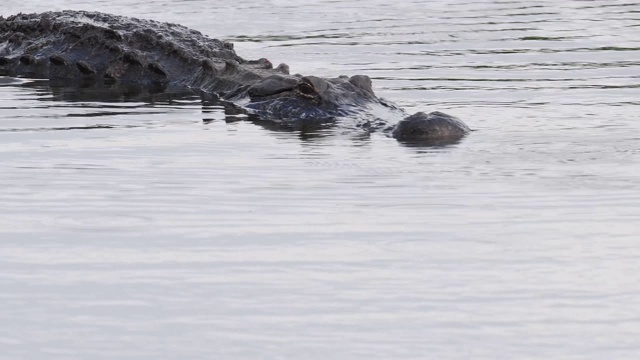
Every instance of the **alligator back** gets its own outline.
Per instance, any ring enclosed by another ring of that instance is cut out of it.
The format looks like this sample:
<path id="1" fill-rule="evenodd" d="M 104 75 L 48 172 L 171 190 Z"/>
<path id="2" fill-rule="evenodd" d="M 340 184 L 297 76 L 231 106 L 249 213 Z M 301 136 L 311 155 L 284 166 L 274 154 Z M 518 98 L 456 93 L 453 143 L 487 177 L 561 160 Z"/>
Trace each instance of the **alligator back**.
<path id="1" fill-rule="evenodd" d="M 237 91 L 238 87 L 249 85 L 264 76 L 264 72 L 275 72 L 267 60 L 247 61 L 239 57 L 233 49 L 233 44 L 208 37 L 199 32 L 180 25 L 118 16 L 103 13 L 79 11 L 62 11 L 37 14 L 20 14 L 5 18 L 0 17 L 0 75 L 25 76 L 39 78 L 72 80 L 80 82 L 112 82 L 151 85 L 183 85 L 221 93 Z M 279 68 L 281 72 L 287 69 Z"/>

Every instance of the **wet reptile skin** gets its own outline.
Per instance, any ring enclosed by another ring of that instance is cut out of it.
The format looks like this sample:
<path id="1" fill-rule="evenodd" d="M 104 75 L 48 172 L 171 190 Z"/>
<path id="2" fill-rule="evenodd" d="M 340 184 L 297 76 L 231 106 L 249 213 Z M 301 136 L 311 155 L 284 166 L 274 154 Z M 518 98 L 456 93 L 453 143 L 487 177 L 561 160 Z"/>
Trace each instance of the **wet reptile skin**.
<path id="1" fill-rule="evenodd" d="M 79 86 L 137 86 L 155 92 L 178 87 L 196 89 L 237 105 L 251 114 L 269 120 L 285 121 L 330 120 L 342 117 L 356 117 L 362 126 L 373 130 L 380 129 L 400 140 L 413 141 L 463 137 L 470 129 L 457 118 L 437 111 L 429 114 L 420 112 L 409 116 L 393 104 L 375 96 L 369 76 L 361 75 L 327 78 L 289 74 L 289 68 L 285 63 L 274 67 L 268 59 L 246 60 L 236 54 L 232 43 L 208 37 L 199 32 L 180 25 L 93 12 L 77 11 L 62 11 L 37 14 L 20 14 L 0 19 L 0 75 L 19 77 L 42 78 Z M 372 114 L 371 108 L 376 106 L 388 109 L 391 119 L 379 119 Z"/>

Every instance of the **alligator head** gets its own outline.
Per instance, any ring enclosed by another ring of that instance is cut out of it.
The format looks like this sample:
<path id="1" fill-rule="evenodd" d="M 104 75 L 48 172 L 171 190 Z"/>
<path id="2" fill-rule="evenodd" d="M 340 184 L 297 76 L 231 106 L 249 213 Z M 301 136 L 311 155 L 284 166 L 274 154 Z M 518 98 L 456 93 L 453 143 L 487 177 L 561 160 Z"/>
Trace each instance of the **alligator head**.
<path id="1" fill-rule="evenodd" d="M 385 113 L 394 113 L 401 119 L 394 127 L 386 127 L 393 137 L 399 140 L 409 142 L 420 142 L 436 140 L 456 140 L 466 135 L 470 130 L 460 119 L 438 111 L 427 114 L 422 111 L 408 117 L 403 111 L 392 104 L 376 96 L 373 91 L 371 79 L 366 75 L 344 76 L 329 79 L 312 76 L 293 75 L 293 76 L 276 74 L 266 77 L 249 87 L 242 95 L 246 98 L 244 107 L 262 118 L 283 121 L 297 121 L 314 120 L 325 121 L 336 118 L 357 116 L 361 119 L 368 117 L 373 118 L 372 107 L 383 106 L 390 110 Z M 369 120 L 369 124 L 377 122 Z"/>
<path id="2" fill-rule="evenodd" d="M 254 84 L 246 90 L 245 94 L 248 101 L 244 106 L 251 111 L 266 118 L 283 120 L 328 119 L 344 116 L 353 115 L 354 108 L 373 102 L 377 99 L 372 90 L 370 77 L 359 75 L 348 77 L 344 76 L 336 78 L 327 79 L 314 76 L 286 75 L 275 74 L 266 77 Z"/>

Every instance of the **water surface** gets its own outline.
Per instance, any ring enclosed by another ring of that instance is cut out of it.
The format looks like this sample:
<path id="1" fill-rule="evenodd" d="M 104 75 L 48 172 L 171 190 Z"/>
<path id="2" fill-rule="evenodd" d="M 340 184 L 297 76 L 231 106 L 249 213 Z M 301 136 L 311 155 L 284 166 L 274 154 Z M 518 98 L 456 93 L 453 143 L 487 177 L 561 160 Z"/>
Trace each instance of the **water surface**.
<path id="1" fill-rule="evenodd" d="M 235 117 L 222 106 L 202 103 L 197 97 L 83 96 L 36 80 L 0 78 L 0 322 L 0 359 L 148 359 L 205 358 L 232 359 L 515 359 L 635 359 L 640 351 L 640 285 L 637 280 L 640 230 L 640 122 L 638 116 L 640 77 L 640 5 L 631 1 L 315 1 L 111 1 L 63 0 L 56 2 L 4 0 L 0 14 L 65 9 L 86 9 L 180 23 L 234 43 L 240 56 L 288 63 L 293 72 L 326 76 L 369 74 L 377 93 L 412 111 L 440 110 L 460 117 L 476 131 L 456 145 L 410 148 L 380 134 L 368 134 L 334 127 L 311 132 L 283 132 Z"/>

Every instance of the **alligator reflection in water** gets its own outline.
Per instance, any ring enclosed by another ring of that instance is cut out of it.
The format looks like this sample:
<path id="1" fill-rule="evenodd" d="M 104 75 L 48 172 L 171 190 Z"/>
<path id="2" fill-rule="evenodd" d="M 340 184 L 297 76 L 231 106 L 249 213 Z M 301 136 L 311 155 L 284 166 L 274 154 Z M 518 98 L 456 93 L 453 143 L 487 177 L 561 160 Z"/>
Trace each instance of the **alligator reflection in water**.
<path id="1" fill-rule="evenodd" d="M 302 140 L 313 140 L 332 136 L 338 133 L 349 133 L 350 137 L 361 140 L 366 139 L 384 123 L 383 119 L 364 120 L 351 117 L 328 119 L 307 119 L 303 121 L 293 121 L 262 118 L 231 102 L 222 100 L 214 95 L 191 89 L 168 89 L 158 92 L 150 92 L 147 88 L 135 85 L 121 86 L 94 85 L 85 87 L 67 86 L 61 81 L 37 80 L 30 80 L 20 83 L 10 82 L 6 85 L 18 86 L 28 88 L 38 94 L 41 101 L 50 101 L 76 103 L 93 103 L 97 109 L 103 104 L 132 103 L 142 103 L 141 107 L 134 107 L 130 112 L 124 111 L 119 107 L 117 112 L 103 110 L 86 113 L 73 113 L 73 117 L 98 117 L 127 114 L 138 115 L 146 113 L 157 114 L 158 112 L 149 110 L 157 106 L 193 104 L 200 104 L 203 115 L 202 123 L 210 123 L 220 118 L 216 114 L 224 114 L 223 122 L 230 123 L 246 121 L 273 132 L 296 132 Z M 461 141 L 461 137 L 447 137 L 422 140 L 400 141 L 401 144 L 409 146 L 444 146 L 457 144 Z M 63 130 L 138 127 L 134 124 L 124 124 L 113 125 L 102 123 L 92 125 L 68 127 L 48 127 L 42 130 Z"/>
<path id="2" fill-rule="evenodd" d="M 207 37 L 199 32 L 179 25 L 94 12 L 76 11 L 63 11 L 38 14 L 22 14 L 0 19 L 0 75 L 44 78 L 67 85 L 74 84 L 82 94 L 88 88 L 107 89 L 111 87 L 122 88 L 124 93 L 130 92 L 129 87 L 141 89 L 140 93 L 181 92 L 192 90 L 210 102 L 226 101 L 232 103 L 251 117 L 255 116 L 281 128 L 303 129 L 338 124 L 370 131 L 381 131 L 401 141 L 427 141 L 462 138 L 470 129 L 458 118 L 439 112 L 425 113 L 419 112 L 409 117 L 401 108 L 374 95 L 370 77 L 364 75 L 344 76 L 329 78 L 289 74 L 289 67 L 284 64 L 274 67 L 268 59 L 246 60 L 236 54 L 231 43 Z"/>

